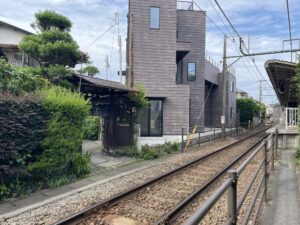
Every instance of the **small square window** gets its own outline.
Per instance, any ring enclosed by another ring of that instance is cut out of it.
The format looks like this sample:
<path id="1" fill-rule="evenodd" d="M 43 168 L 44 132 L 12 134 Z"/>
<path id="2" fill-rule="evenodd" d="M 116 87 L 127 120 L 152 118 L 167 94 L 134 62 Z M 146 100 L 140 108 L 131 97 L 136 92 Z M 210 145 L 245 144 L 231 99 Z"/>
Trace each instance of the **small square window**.
<path id="1" fill-rule="evenodd" d="M 153 29 L 160 29 L 160 8 L 158 7 L 150 7 L 150 28 Z"/>
<path id="2" fill-rule="evenodd" d="M 190 62 L 188 64 L 188 81 L 195 81 L 196 79 L 196 63 Z"/>

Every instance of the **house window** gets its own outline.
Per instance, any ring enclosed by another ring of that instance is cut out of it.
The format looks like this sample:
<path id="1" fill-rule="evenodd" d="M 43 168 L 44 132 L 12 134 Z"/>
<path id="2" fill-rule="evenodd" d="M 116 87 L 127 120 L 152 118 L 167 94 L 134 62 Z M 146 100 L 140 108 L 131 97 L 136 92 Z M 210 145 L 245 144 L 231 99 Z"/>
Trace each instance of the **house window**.
<path id="1" fill-rule="evenodd" d="M 232 80 L 231 85 L 231 92 L 234 92 L 235 90 L 235 84 Z"/>
<path id="2" fill-rule="evenodd" d="M 195 81 L 196 79 L 196 63 L 192 62 L 189 62 L 188 65 L 187 70 L 188 68 L 188 81 Z"/>
<path id="3" fill-rule="evenodd" d="M 232 120 L 233 116 L 233 108 L 231 106 L 230 111 L 230 117 Z"/>
<path id="4" fill-rule="evenodd" d="M 150 103 L 149 106 L 142 109 L 139 114 L 139 123 L 141 126 L 141 135 L 144 136 L 162 136 L 163 134 L 163 101 L 160 99 L 150 99 Z"/>
<path id="5" fill-rule="evenodd" d="M 160 29 L 160 8 L 158 7 L 150 7 L 150 28 L 153 29 Z"/>

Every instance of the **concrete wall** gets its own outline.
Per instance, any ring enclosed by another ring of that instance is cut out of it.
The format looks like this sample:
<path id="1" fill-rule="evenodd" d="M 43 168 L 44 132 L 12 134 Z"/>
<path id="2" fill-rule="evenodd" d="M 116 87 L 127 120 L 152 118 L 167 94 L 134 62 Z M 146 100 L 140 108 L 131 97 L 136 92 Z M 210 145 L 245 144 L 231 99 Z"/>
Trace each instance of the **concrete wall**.
<path id="1" fill-rule="evenodd" d="M 218 68 L 206 60 L 205 61 L 205 80 L 206 80 L 212 83 L 217 85 L 219 84 L 218 82 L 219 72 L 219 68 Z"/>
<path id="2" fill-rule="evenodd" d="M 181 129 L 189 127 L 189 99 L 190 89 L 188 85 L 176 85 L 176 41 L 177 19 L 176 0 L 160 1 L 162 0 L 150 0 L 146 1 L 136 0 L 129 0 L 129 37 L 131 33 L 132 42 L 129 55 L 130 55 L 129 66 L 132 70 L 133 81 L 134 87 L 138 84 L 143 84 L 146 89 L 148 97 L 165 97 L 163 108 L 163 135 L 172 135 L 181 134 Z M 160 30 L 154 30 L 149 28 L 150 10 L 150 6 L 155 6 L 160 7 Z"/>

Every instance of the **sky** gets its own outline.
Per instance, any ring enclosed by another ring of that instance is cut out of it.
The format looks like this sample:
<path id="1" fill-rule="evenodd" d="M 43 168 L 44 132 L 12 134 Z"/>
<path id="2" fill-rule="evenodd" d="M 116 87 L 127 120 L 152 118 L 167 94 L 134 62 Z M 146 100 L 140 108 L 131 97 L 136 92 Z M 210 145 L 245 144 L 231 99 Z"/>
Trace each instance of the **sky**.
<path id="1" fill-rule="evenodd" d="M 71 33 L 73 37 L 79 45 L 81 50 L 89 54 L 94 65 L 100 69 L 100 78 L 106 78 L 106 70 L 108 73 L 108 78 L 112 80 L 119 80 L 115 74 L 119 66 L 118 56 L 117 33 L 115 27 L 106 32 L 111 26 L 115 17 L 115 13 L 119 11 L 120 17 L 120 33 L 122 36 L 123 68 L 125 71 L 126 53 L 127 18 L 128 8 L 128 0 L 20 0 L 16 1 L 8 0 L 0 0 L 0 20 L 7 22 L 30 31 L 34 30 L 29 26 L 34 20 L 34 14 L 41 10 L 53 10 L 70 18 L 73 23 Z M 257 52 L 278 50 L 282 50 L 282 41 L 289 39 L 288 20 L 287 15 L 286 0 L 219 0 L 219 3 L 227 15 L 234 27 L 247 44 L 248 37 L 250 37 L 250 52 Z M 290 54 L 279 54 L 275 55 L 256 56 L 254 60 L 258 68 L 256 69 L 253 62 L 248 58 L 239 61 L 233 65 L 236 71 L 237 87 L 247 92 L 253 97 L 258 99 L 259 95 L 259 80 L 268 80 L 263 82 L 263 101 L 266 103 L 276 103 L 277 99 L 270 83 L 263 64 L 268 60 L 275 59 L 290 61 L 291 57 Z M 222 63 L 224 33 L 230 37 L 227 50 L 229 56 L 240 54 L 231 40 L 234 40 L 238 47 L 239 46 L 237 35 L 228 24 L 217 7 L 214 0 L 195 0 L 202 10 L 206 11 L 207 15 L 217 26 L 216 26 L 207 18 L 206 51 L 208 55 L 218 62 Z M 292 31 L 293 38 L 300 38 L 300 7 L 299 0 L 289 0 L 290 8 Z M 108 56 L 109 62 L 109 69 L 107 70 L 105 61 Z M 293 43 L 295 48 L 300 48 L 299 41 Z M 228 64 L 232 63 L 235 59 L 229 59 Z M 289 48 L 287 44 L 284 48 Z"/>

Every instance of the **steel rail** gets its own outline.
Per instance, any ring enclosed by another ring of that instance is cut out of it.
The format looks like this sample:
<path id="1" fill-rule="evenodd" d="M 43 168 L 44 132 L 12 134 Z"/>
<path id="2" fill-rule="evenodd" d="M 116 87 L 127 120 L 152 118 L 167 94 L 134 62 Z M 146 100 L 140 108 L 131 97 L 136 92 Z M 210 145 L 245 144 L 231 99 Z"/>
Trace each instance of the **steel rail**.
<path id="1" fill-rule="evenodd" d="M 194 200 L 196 197 L 200 195 L 205 191 L 223 175 L 235 164 L 255 148 L 260 144 L 262 140 L 268 136 L 268 134 L 267 134 L 261 138 L 255 143 L 246 150 L 245 152 L 241 154 L 230 163 L 227 165 L 220 171 L 212 177 L 195 191 L 169 212 L 169 213 L 161 217 L 155 224 L 155 225 L 166 224 L 172 224 L 173 221 L 177 219 L 181 211 L 183 210 L 190 205 L 190 202 Z"/>
<path id="2" fill-rule="evenodd" d="M 144 188 L 152 184 L 162 180 L 167 177 L 174 175 L 176 173 L 194 165 L 195 164 L 204 160 L 212 156 L 224 151 L 241 143 L 252 137 L 269 129 L 272 126 L 268 126 L 255 133 L 246 136 L 240 139 L 235 142 L 220 148 L 212 152 L 198 158 L 187 163 L 161 175 L 134 187 L 122 192 L 91 206 L 58 221 L 52 224 L 55 225 L 60 225 L 73 224 L 80 221 L 85 220 L 97 211 L 101 209 L 107 209 L 107 208 L 115 205 L 122 200 L 126 199 L 132 194 L 143 189 Z"/>

